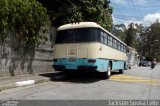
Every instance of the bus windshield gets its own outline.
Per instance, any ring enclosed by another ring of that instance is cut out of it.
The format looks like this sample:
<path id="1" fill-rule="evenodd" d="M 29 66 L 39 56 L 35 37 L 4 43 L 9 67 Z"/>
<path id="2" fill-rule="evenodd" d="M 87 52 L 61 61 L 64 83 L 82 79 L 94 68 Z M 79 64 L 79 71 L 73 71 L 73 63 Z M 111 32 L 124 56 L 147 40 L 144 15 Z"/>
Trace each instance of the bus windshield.
<path id="1" fill-rule="evenodd" d="M 61 30 L 57 32 L 56 42 L 55 42 L 56 44 L 65 43 L 74 43 L 89 42 L 94 42 L 98 41 L 98 37 L 99 29 L 97 28 L 80 28 L 78 29 L 79 28 L 75 29 Z"/>

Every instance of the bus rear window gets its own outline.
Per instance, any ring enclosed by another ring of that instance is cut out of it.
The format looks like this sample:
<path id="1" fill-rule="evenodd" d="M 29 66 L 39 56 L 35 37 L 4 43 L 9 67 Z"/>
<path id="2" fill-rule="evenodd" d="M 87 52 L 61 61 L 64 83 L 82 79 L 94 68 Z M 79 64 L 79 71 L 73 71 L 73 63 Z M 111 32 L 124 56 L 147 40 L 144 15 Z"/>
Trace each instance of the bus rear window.
<path id="1" fill-rule="evenodd" d="M 56 43 L 56 44 L 63 43 L 74 43 L 89 42 L 94 42 L 98 41 L 98 37 L 99 29 L 95 28 L 78 28 L 80 29 L 76 29 L 62 30 L 57 32 Z"/>

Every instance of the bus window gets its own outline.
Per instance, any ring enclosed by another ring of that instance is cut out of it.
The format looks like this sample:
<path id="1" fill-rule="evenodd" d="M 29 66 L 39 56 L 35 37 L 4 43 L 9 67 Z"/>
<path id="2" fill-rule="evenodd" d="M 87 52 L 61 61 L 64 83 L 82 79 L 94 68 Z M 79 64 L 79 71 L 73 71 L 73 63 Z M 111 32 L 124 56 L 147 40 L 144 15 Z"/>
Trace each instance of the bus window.
<path id="1" fill-rule="evenodd" d="M 116 41 L 113 37 L 113 47 L 116 48 Z"/>
<path id="2" fill-rule="evenodd" d="M 112 38 L 112 37 L 110 37 L 110 46 L 112 46 L 112 41 L 113 43 Z"/>
<path id="3" fill-rule="evenodd" d="M 74 32 L 76 31 L 72 30 L 65 30 L 67 31 L 63 30 L 65 31 L 58 31 L 58 36 L 56 38 L 56 43 L 68 43 L 73 41 Z M 66 36 L 67 36 L 67 37 L 66 38 Z"/>
<path id="4" fill-rule="evenodd" d="M 110 41 L 110 36 L 108 34 L 107 41 L 108 46 Z"/>
<path id="5" fill-rule="evenodd" d="M 98 28 L 79 28 L 81 29 L 76 29 L 62 30 L 57 32 L 56 43 L 56 44 L 61 43 L 73 43 L 88 42 L 94 42 L 98 41 L 98 35 L 99 31 Z"/>
<path id="6" fill-rule="evenodd" d="M 121 50 L 123 53 L 123 44 L 121 42 Z"/>
<path id="7" fill-rule="evenodd" d="M 106 44 L 107 44 L 107 34 L 103 31 L 101 29 L 100 40 L 101 38 L 100 42 Z"/>
<path id="8" fill-rule="evenodd" d="M 105 41 L 106 46 L 108 43 L 108 37 L 107 33 L 104 33 Z"/>
<path id="9" fill-rule="evenodd" d="M 101 29 L 101 36 L 104 36 L 104 33 Z"/>
<path id="10" fill-rule="evenodd" d="M 117 50 L 120 50 L 120 43 L 121 42 L 117 41 Z"/>
<path id="11" fill-rule="evenodd" d="M 77 43 L 82 42 L 93 42 L 98 41 L 98 29 L 94 28 L 82 28 L 77 30 L 79 31 L 75 33 L 75 40 Z"/>
<path id="12" fill-rule="evenodd" d="M 112 38 L 109 34 L 108 36 L 108 45 L 111 46 L 112 46 Z"/>
<path id="13" fill-rule="evenodd" d="M 125 52 L 125 45 L 123 45 L 123 52 Z"/>
<path id="14" fill-rule="evenodd" d="M 124 48 L 124 52 L 126 53 L 126 45 Z"/>
<path id="15" fill-rule="evenodd" d="M 107 46 L 107 38 L 105 36 L 105 43 Z"/>
<path id="16" fill-rule="evenodd" d="M 103 43 L 103 36 L 99 37 L 101 38 L 101 43 Z"/>

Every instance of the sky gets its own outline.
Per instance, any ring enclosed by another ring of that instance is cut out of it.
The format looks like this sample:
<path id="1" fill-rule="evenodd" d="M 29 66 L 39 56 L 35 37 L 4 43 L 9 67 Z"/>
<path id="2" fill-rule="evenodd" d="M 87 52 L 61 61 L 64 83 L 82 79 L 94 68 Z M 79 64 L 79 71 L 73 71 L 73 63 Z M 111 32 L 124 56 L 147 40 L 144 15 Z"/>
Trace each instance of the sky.
<path id="1" fill-rule="evenodd" d="M 144 26 L 148 26 L 153 23 L 158 19 L 160 20 L 160 0 L 110 0 L 111 2 L 110 6 L 114 7 L 113 8 L 113 14 L 112 16 L 114 25 L 115 24 L 123 24 L 128 25 L 130 23 L 134 23 L 143 24 Z"/>

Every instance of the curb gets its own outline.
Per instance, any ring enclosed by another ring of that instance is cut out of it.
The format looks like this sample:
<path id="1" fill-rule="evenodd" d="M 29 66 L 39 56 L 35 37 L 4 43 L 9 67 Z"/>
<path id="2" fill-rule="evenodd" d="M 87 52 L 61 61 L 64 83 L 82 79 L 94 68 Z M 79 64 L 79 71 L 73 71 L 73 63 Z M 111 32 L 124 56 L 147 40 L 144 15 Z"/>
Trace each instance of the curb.
<path id="1" fill-rule="evenodd" d="M 50 81 L 50 78 L 47 78 L 43 79 L 31 80 L 19 81 L 21 82 L 16 82 L 9 84 L 0 86 L 0 92 L 3 90 L 14 88 L 19 87 L 31 85 L 36 84 L 42 83 Z"/>

